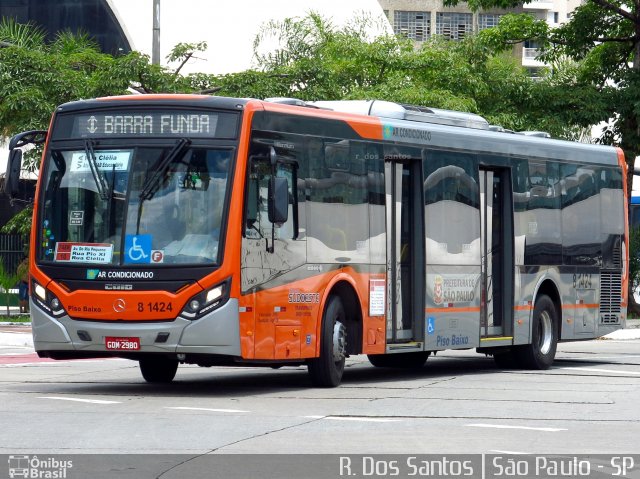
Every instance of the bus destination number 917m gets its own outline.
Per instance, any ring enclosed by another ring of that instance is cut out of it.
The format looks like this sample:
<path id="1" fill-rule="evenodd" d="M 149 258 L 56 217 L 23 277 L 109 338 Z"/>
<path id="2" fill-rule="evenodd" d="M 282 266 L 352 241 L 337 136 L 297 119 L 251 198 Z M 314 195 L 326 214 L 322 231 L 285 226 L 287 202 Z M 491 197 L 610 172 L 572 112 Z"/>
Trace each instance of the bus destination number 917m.
<path id="1" fill-rule="evenodd" d="M 144 303 L 142 302 L 138 302 L 137 307 L 138 312 L 161 312 L 159 313 L 168 312 L 173 312 L 173 307 L 171 302 L 148 302 Z"/>

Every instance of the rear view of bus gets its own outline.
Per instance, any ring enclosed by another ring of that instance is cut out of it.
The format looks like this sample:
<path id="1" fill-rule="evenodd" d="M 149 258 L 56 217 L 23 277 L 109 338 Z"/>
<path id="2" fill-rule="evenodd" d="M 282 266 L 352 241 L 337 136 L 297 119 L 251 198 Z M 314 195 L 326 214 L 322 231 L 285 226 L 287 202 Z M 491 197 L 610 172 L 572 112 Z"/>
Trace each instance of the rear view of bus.
<path id="1" fill-rule="evenodd" d="M 175 353 L 178 342 L 194 353 L 239 355 L 237 305 L 229 300 L 230 274 L 221 269 L 232 179 L 241 116 L 234 101 L 217 101 L 215 109 L 204 107 L 204 96 L 172 106 L 171 100 L 164 97 L 161 110 L 157 101 L 132 101 L 122 98 L 69 103 L 56 110 L 42 162 L 32 236 L 31 299 L 35 347 L 41 357 L 74 358 L 114 355 L 139 359 L 143 375 L 149 381 L 171 381 L 178 365 Z M 173 358 L 163 355 L 173 351 Z"/>

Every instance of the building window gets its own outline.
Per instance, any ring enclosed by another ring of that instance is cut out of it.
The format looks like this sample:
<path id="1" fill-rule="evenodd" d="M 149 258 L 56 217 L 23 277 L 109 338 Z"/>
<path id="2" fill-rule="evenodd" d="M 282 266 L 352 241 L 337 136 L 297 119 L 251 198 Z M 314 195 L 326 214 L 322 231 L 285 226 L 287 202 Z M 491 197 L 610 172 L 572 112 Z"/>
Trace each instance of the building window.
<path id="1" fill-rule="evenodd" d="M 459 40 L 465 37 L 469 33 L 473 32 L 472 13 L 460 13 L 440 12 L 436 14 L 436 34 L 441 35 L 449 39 L 455 40 Z"/>
<path id="2" fill-rule="evenodd" d="M 503 15 L 497 14 L 480 14 L 478 20 L 479 30 L 483 30 L 488 28 L 492 28 L 497 26 L 500 18 Z"/>
<path id="3" fill-rule="evenodd" d="M 559 23 L 559 12 L 553 12 L 554 23 Z"/>
<path id="4" fill-rule="evenodd" d="M 430 36 L 430 12 L 414 11 L 394 11 L 394 24 L 393 22 L 394 34 L 403 36 L 403 37 L 417 41 L 424 41 Z"/>

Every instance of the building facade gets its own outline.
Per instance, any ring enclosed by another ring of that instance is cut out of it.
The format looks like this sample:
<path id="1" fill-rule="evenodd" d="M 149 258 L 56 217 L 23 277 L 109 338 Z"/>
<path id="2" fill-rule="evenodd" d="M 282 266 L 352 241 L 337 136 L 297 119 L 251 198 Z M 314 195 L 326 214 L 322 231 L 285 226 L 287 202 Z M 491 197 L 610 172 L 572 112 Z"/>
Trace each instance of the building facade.
<path id="1" fill-rule="evenodd" d="M 485 11 L 473 12 L 469 9 L 466 3 L 462 2 L 454 7 L 445 7 L 441 0 L 378 0 L 395 33 L 415 41 L 419 44 L 433 35 L 440 35 L 453 40 L 459 40 L 472 33 L 476 33 L 484 29 L 496 26 L 501 16 L 507 13 L 528 13 L 541 20 L 545 21 L 552 27 L 556 27 L 565 22 L 569 19 L 572 11 L 580 4 L 580 0 L 533 0 L 519 8 L 510 10 L 494 9 Z M 527 42 L 523 45 L 519 45 L 514 48 L 514 53 L 520 60 L 523 66 L 534 72 L 545 64 L 536 59 L 539 45 L 534 42 Z"/>

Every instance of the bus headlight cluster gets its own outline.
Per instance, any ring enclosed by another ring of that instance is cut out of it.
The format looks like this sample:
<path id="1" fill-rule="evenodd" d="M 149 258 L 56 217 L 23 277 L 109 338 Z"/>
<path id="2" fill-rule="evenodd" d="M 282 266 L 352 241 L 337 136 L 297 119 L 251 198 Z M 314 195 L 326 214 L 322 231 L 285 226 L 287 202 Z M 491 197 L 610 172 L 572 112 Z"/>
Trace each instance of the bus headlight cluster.
<path id="1" fill-rule="evenodd" d="M 197 294 L 188 301 L 186 306 L 180 314 L 184 318 L 192 320 L 198 319 L 208 313 L 218 308 L 224 304 L 229 297 L 230 281 L 226 280 L 212 288 Z"/>
<path id="2" fill-rule="evenodd" d="M 65 311 L 59 299 L 50 291 L 41 285 L 34 279 L 32 283 L 33 298 L 35 303 L 42 309 L 56 318 L 64 315 Z"/>

